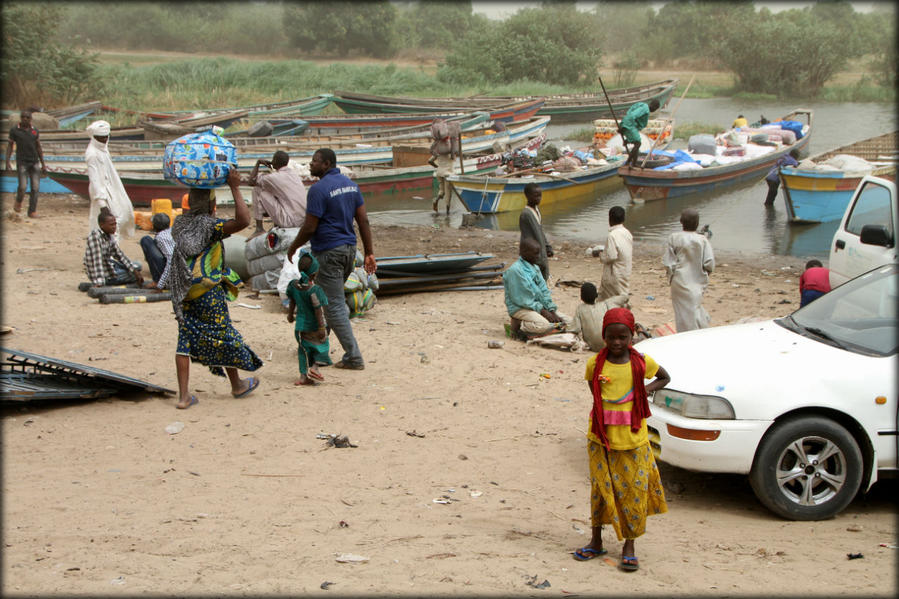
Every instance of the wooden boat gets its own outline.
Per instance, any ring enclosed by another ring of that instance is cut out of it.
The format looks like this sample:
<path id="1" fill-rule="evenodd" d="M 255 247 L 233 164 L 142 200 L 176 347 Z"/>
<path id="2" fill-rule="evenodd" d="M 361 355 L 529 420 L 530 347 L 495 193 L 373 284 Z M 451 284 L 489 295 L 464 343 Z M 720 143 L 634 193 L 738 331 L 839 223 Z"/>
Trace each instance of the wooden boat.
<path id="1" fill-rule="evenodd" d="M 408 256 L 379 257 L 377 261 L 378 265 L 378 278 L 388 278 L 394 276 L 425 275 L 431 275 L 470 269 L 470 268 L 495 256 L 491 254 L 485 254 L 475 251 L 440 254 L 423 254 Z"/>
<path id="2" fill-rule="evenodd" d="M 351 166 L 351 177 L 358 184 L 363 194 L 379 194 L 405 191 L 420 190 L 424 193 L 432 193 L 434 186 L 434 168 L 427 164 L 399 167 L 376 165 Z M 137 170 L 120 170 L 119 174 L 127 194 L 135 207 L 150 206 L 153 199 L 168 198 L 177 206 L 188 188 L 164 179 L 160 159 L 153 167 Z M 49 178 L 76 194 L 89 199 L 89 181 L 87 171 L 83 164 L 75 166 L 52 165 L 48 170 Z M 492 153 L 468 157 L 462 161 L 465 173 L 481 173 L 493 171 L 502 163 L 502 153 Z M 526 149 L 535 150 L 546 140 L 545 132 L 535 137 L 521 142 Z M 217 201 L 224 205 L 233 203 L 228 188 L 217 189 Z M 241 186 L 241 193 L 248 202 L 252 195 L 252 187 Z M 304 184 L 311 185 L 315 180 L 305 179 Z M 347 164 L 338 158 L 338 165 Z M 250 167 L 244 167 L 244 171 L 248 172 Z"/>
<path id="3" fill-rule="evenodd" d="M 102 104 L 98 101 L 85 103 L 46 111 L 47 114 L 57 119 L 60 128 L 64 128 L 90 115 L 99 110 Z"/>
<path id="4" fill-rule="evenodd" d="M 864 175 L 873 175 L 895 180 L 897 157 L 897 131 L 832 149 L 809 158 L 815 164 L 821 164 L 837 156 L 844 155 L 852 156 L 865 160 L 870 164 L 870 168 L 854 171 L 831 168 L 808 169 L 803 164 L 796 167 L 783 167 L 780 171 L 788 217 L 791 222 L 804 223 L 833 222 L 841 219 L 852 195 Z"/>
<path id="5" fill-rule="evenodd" d="M 543 194 L 540 207 L 561 203 L 568 199 L 581 197 L 591 194 L 596 194 L 602 181 L 614 177 L 619 167 L 626 160 L 626 156 L 613 156 L 603 165 L 582 168 L 574 171 L 564 172 L 537 173 L 527 176 L 453 175 L 448 178 L 454 191 L 462 201 L 470 212 L 480 214 L 513 211 L 520 211 L 527 204 L 524 192 L 525 185 L 532 183 L 539 185 Z"/>
<path id="6" fill-rule="evenodd" d="M 364 113 L 441 113 L 457 111 L 469 112 L 479 110 L 487 110 L 491 112 L 491 118 L 496 121 L 507 122 L 516 122 L 533 117 L 543 105 L 544 101 L 543 97 L 508 101 L 501 99 L 480 100 L 427 98 L 422 100 L 411 98 L 396 98 L 349 92 L 334 91 L 334 101 L 344 112 L 353 114 Z"/>
<path id="7" fill-rule="evenodd" d="M 608 90 L 608 101 L 603 93 L 564 94 L 545 96 L 545 104 L 536 114 L 540 116 L 551 116 L 554 123 L 582 122 L 602 118 L 612 118 L 612 113 L 609 108 L 610 101 L 616 116 L 620 119 L 635 102 L 649 102 L 654 99 L 659 101 L 660 107 L 665 107 L 669 102 L 678 84 L 678 79 L 670 79 L 631 87 Z M 514 98 L 504 98 L 510 101 Z"/>
<path id="8" fill-rule="evenodd" d="M 410 133 L 383 132 L 379 131 L 354 136 L 299 136 L 292 138 L 241 138 L 231 141 L 239 148 L 238 163 L 240 167 L 252 167 L 259 158 L 270 158 L 275 150 L 286 150 L 294 160 L 310 159 L 316 150 L 323 147 L 331 147 L 335 151 L 339 164 L 374 164 L 390 162 L 393 158 L 393 145 L 406 145 L 429 146 L 432 140 L 426 128 L 420 128 Z M 515 145 L 542 134 L 549 121 L 549 117 L 535 117 L 527 121 L 512 124 L 501 132 L 485 127 L 463 131 L 461 147 L 464 156 L 491 150 L 495 144 Z M 118 170 L 143 170 L 161 164 L 164 144 L 159 144 L 146 149 L 131 150 L 130 154 L 120 154 L 111 145 L 110 152 Z M 55 153 L 48 144 L 44 149 L 44 156 L 50 166 L 70 166 L 74 163 L 83 163 L 84 145 L 80 149 L 67 145 L 64 152 Z"/>
<path id="9" fill-rule="evenodd" d="M 610 101 L 617 117 L 621 118 L 630 106 L 637 102 L 648 102 L 655 98 L 663 106 L 667 105 L 678 84 L 678 79 L 670 79 L 632 87 L 608 90 L 608 102 L 604 93 L 566 94 L 544 96 L 545 103 L 535 112 L 539 116 L 551 116 L 554 123 L 587 121 L 599 118 L 608 118 L 612 116 L 608 105 Z M 339 90 L 334 92 L 334 102 L 347 113 L 362 112 L 380 113 L 389 112 L 427 112 L 453 110 L 468 110 L 485 109 L 498 103 L 522 102 L 537 99 L 531 96 L 479 96 L 448 98 L 420 98 L 380 96 Z"/>
<path id="10" fill-rule="evenodd" d="M 110 129 L 110 140 L 136 140 L 147 139 L 148 131 L 151 139 L 158 138 L 173 139 L 181 135 L 213 126 L 228 127 L 232 123 L 247 116 L 247 110 L 239 110 L 198 115 L 184 118 L 169 118 L 157 121 L 147 120 L 139 122 L 138 126 L 117 128 Z M 42 145 L 50 142 L 63 141 L 86 141 L 90 140 L 90 134 L 84 130 L 71 130 L 57 129 L 55 130 L 41 131 L 41 139 Z"/>
<path id="11" fill-rule="evenodd" d="M 719 157 L 723 162 L 692 170 L 681 170 L 670 168 L 654 169 L 637 166 L 622 166 L 617 173 L 622 177 L 632 199 L 639 200 L 656 200 L 715 190 L 763 178 L 780 157 L 794 149 L 801 151 L 807 147 L 812 131 L 813 112 L 808 109 L 797 109 L 779 120 L 795 120 L 804 117 L 807 123 L 802 126 L 802 137 L 791 145 L 775 143 L 769 147 L 747 142 L 747 156 L 740 158 L 736 157 L 725 159 Z"/>

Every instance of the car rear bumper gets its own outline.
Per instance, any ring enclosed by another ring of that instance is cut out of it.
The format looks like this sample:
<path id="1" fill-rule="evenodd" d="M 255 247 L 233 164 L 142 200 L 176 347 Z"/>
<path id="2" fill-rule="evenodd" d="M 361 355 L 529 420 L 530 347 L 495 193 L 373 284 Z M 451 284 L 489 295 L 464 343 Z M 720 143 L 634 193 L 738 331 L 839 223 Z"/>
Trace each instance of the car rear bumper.
<path id="1" fill-rule="evenodd" d="M 762 437 L 771 425 L 772 421 L 726 420 L 707 420 L 686 418 L 662 406 L 652 405 L 652 415 L 647 419 L 650 441 L 655 457 L 664 462 L 684 469 L 702 472 L 714 472 L 748 474 L 751 468 L 755 452 Z"/>

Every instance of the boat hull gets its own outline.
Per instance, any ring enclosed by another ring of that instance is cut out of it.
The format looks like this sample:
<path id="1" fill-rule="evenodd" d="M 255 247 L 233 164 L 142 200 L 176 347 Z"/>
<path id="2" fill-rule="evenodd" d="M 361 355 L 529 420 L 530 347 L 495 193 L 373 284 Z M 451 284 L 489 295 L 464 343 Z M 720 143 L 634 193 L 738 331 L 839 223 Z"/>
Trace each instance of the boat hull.
<path id="1" fill-rule="evenodd" d="M 725 165 L 709 167 L 693 170 L 658 170 L 624 166 L 619 169 L 618 174 L 622 177 L 632 199 L 636 201 L 650 201 L 716 191 L 740 184 L 762 179 L 773 166 L 779 158 L 793 150 L 797 150 L 801 153 L 807 148 L 812 132 L 810 111 L 802 111 L 809 118 L 809 125 L 803 137 L 791 145 L 785 145 L 772 152 L 753 158 Z"/>
<path id="2" fill-rule="evenodd" d="M 552 176 L 539 175 L 534 177 L 521 177 L 511 178 L 459 175 L 448 177 L 452 187 L 470 212 L 484 214 L 519 211 L 527 204 L 523 188 L 530 183 L 537 183 L 542 191 L 541 207 L 564 203 L 565 201 L 591 194 L 597 193 L 603 181 L 614 177 L 623 158 L 604 166 Z"/>
<path id="3" fill-rule="evenodd" d="M 800 171 L 794 168 L 782 170 L 780 174 L 789 222 L 799 223 L 818 223 L 840 221 L 854 192 L 863 176 L 849 176 L 841 172 L 818 172 Z M 895 180 L 895 167 L 883 169 L 877 169 L 871 174 Z"/>

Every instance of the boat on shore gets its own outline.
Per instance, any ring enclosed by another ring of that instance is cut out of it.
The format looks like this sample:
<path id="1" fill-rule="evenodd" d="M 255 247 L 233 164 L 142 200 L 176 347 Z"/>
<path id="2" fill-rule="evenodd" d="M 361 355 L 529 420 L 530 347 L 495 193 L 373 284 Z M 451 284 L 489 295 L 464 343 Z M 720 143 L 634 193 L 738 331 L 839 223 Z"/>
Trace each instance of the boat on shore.
<path id="1" fill-rule="evenodd" d="M 827 151 L 804 160 L 797 167 L 784 167 L 779 171 L 789 221 L 796 223 L 812 223 L 831 222 L 840 220 L 856 188 L 865 175 L 872 175 L 896 181 L 897 131 L 859 141 Z"/>
<path id="2" fill-rule="evenodd" d="M 535 116 L 543 106 L 545 101 L 543 97 L 472 99 L 458 98 L 428 98 L 418 99 L 414 98 L 381 96 L 343 91 L 334 91 L 334 103 L 348 114 L 423 113 L 467 112 L 485 110 L 490 112 L 493 120 L 508 123 L 516 122 Z"/>
<path id="3" fill-rule="evenodd" d="M 666 164 L 653 168 L 643 168 L 639 166 L 622 166 L 618 171 L 633 200 L 644 201 L 663 199 L 716 190 L 763 178 L 779 158 L 795 149 L 801 152 L 807 147 L 812 131 L 813 111 L 801 108 L 793 111 L 782 118 L 748 134 L 734 130 L 718 137 L 722 138 L 734 133 L 748 140 L 739 147 L 726 148 L 722 145 L 717 146 L 715 155 L 695 155 L 682 151 Z M 796 141 L 790 145 L 774 139 L 780 139 L 778 122 L 800 123 L 800 135 L 795 135 Z M 745 155 L 725 155 L 729 152 L 741 148 Z M 653 152 L 664 156 L 667 152 Z M 800 118 L 806 119 L 802 125 Z"/>
<path id="4" fill-rule="evenodd" d="M 248 110 L 236 110 L 211 113 L 203 113 L 196 115 L 184 117 L 170 117 L 155 120 L 149 119 L 139 122 L 135 126 L 112 128 L 109 136 L 110 140 L 114 140 L 173 139 L 183 134 L 197 131 L 214 126 L 228 127 L 233 123 L 247 116 Z M 79 141 L 87 143 L 91 136 L 86 130 L 55 129 L 57 130 L 44 130 L 40 132 L 41 145 L 53 142 Z"/>
<path id="5" fill-rule="evenodd" d="M 308 160 L 319 148 L 328 147 L 334 149 L 339 164 L 355 165 L 387 163 L 393 161 L 393 148 L 398 145 L 428 148 L 432 141 L 427 127 L 421 127 L 411 133 L 375 132 L 357 135 L 337 136 L 299 136 L 287 138 L 258 138 L 248 137 L 229 140 L 239 149 L 238 166 L 251 168 L 259 158 L 270 159 L 275 150 L 285 150 L 295 160 Z M 535 117 L 526 121 L 512 124 L 500 131 L 484 126 L 462 132 L 461 149 L 463 156 L 492 151 L 496 144 L 515 146 L 543 133 L 549 121 L 549 117 Z M 164 145 L 156 141 L 149 149 L 139 146 L 127 153 L 129 145 L 110 147 L 110 153 L 113 161 L 120 173 L 125 170 L 145 170 L 161 165 Z M 64 152 L 56 153 L 48 144 L 44 149 L 44 155 L 50 167 L 65 167 L 83 163 L 84 146 L 67 146 Z"/>
<path id="6" fill-rule="evenodd" d="M 479 96 L 444 98 L 424 98 L 381 96 L 338 90 L 334 92 L 334 102 L 347 113 L 358 113 L 435 112 L 457 110 L 483 110 L 502 103 L 535 101 L 540 98 L 544 101 L 536 112 L 536 116 L 551 116 L 554 123 L 579 122 L 612 116 L 609 106 L 610 101 L 617 116 L 622 116 L 630 106 L 637 102 L 648 102 L 655 98 L 663 106 L 667 105 L 678 84 L 677 78 L 631 87 L 608 90 L 608 101 L 604 93 L 564 94 L 545 96 Z"/>
<path id="7" fill-rule="evenodd" d="M 426 163 L 403 166 L 381 165 L 354 165 L 349 168 L 349 175 L 359 186 L 363 194 L 379 194 L 420 190 L 423 194 L 432 194 L 434 189 L 434 168 Z M 119 170 L 120 177 L 133 206 L 141 208 L 150 206 L 153 199 L 170 199 L 174 205 L 180 205 L 180 200 L 188 188 L 164 178 L 160 158 L 158 164 L 150 168 L 130 170 Z M 78 166 L 51 166 L 48 170 L 48 177 L 73 192 L 89 200 L 89 181 L 87 171 L 83 164 Z M 466 174 L 491 172 L 502 164 L 502 152 L 463 157 L 462 168 Z M 519 146 L 529 150 L 537 150 L 546 140 L 545 132 L 534 137 L 521 141 Z M 218 204 L 227 205 L 233 203 L 228 187 L 216 190 Z M 241 186 L 241 194 L 249 201 L 252 195 L 252 186 Z M 306 176 L 303 182 L 308 186 L 316 180 Z M 249 176 L 250 166 L 240 169 Z M 347 166 L 345 162 L 338 161 L 338 166 Z"/>

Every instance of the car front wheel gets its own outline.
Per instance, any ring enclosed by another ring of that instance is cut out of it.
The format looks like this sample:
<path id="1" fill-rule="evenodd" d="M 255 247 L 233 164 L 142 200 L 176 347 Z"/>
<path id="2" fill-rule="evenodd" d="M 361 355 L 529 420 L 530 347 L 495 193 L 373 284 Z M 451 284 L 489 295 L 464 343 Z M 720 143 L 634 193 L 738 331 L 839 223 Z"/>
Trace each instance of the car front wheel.
<path id="1" fill-rule="evenodd" d="M 768 508 L 782 517 L 793 520 L 817 520 L 832 517 L 848 506 L 858 491 L 861 484 L 863 465 L 861 451 L 851 434 L 838 423 L 823 417 L 802 417 L 779 423 L 765 435 L 756 454 L 750 474 L 750 483 L 758 499 Z"/>

